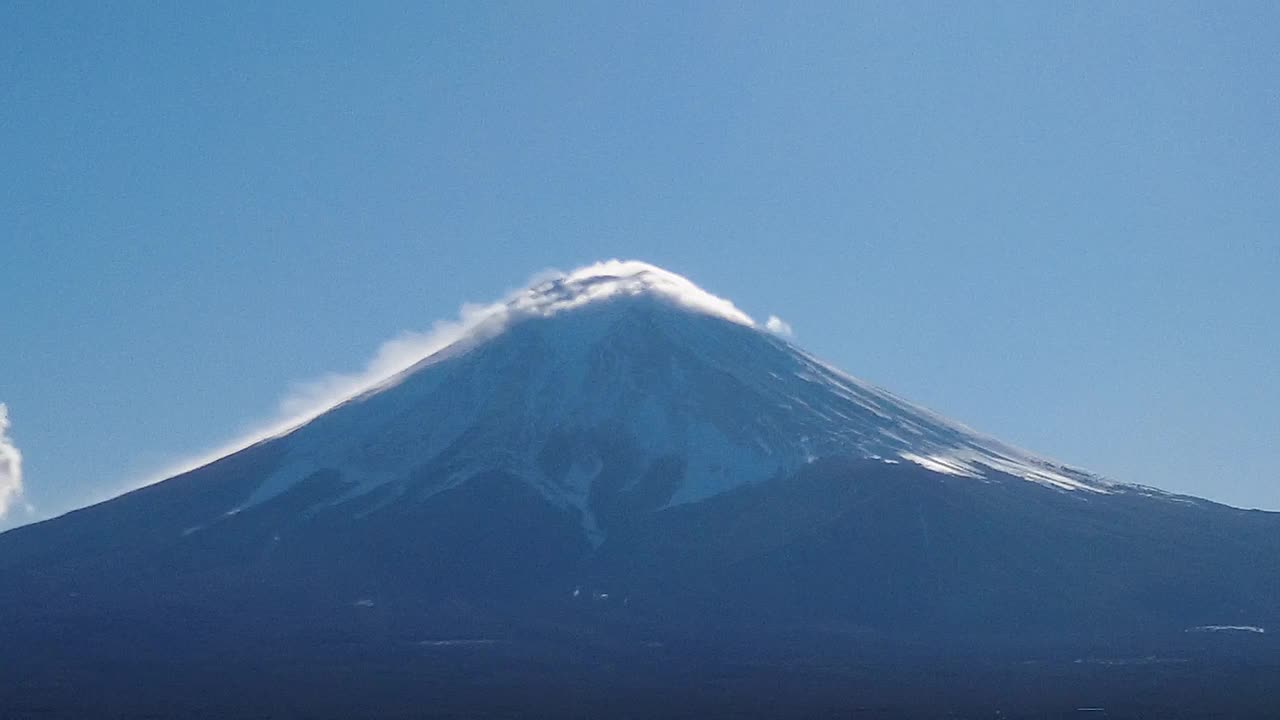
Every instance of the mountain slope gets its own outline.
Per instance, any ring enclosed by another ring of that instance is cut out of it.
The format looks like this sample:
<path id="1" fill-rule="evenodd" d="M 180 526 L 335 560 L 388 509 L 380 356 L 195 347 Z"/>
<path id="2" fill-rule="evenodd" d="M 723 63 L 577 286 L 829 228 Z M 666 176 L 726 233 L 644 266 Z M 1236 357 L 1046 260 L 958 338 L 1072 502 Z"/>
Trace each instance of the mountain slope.
<path id="1" fill-rule="evenodd" d="M 392 484 L 401 493 L 431 494 L 487 469 L 518 475 L 556 503 L 577 508 L 590 529 L 596 519 L 586 501 L 598 475 L 624 475 L 612 481 L 631 488 L 656 461 L 670 466 L 661 473 L 671 492 L 661 503 L 679 504 L 707 498 L 737 486 L 792 472 L 816 458 L 837 455 L 915 462 L 940 472 L 978 477 L 993 469 L 1063 489 L 1107 493 L 1111 484 L 1081 472 L 1060 467 L 977 434 L 832 369 L 781 340 L 750 326 L 750 320 L 736 311 L 720 313 L 712 302 L 681 302 L 697 289 L 671 293 L 664 289 L 685 281 L 648 265 L 630 264 L 616 268 L 622 275 L 590 275 L 545 283 L 506 303 L 499 330 L 485 327 L 370 393 L 342 405 L 283 438 L 283 462 L 243 504 L 251 508 L 321 470 L 338 470 L 352 497 Z"/>
<path id="2" fill-rule="evenodd" d="M 639 263 L 611 263 L 545 281 L 485 310 L 456 343 L 293 430 L 172 479 L 90 508 L 0 535 L 0 647 L 21 658 L 36 653 L 55 664 L 86 655 L 98 663 L 146 651 L 167 659 L 221 653 L 312 658 L 334 652 L 384 658 L 432 643 L 475 642 L 524 669 L 537 657 L 631 657 L 645 647 L 678 647 L 684 655 L 846 656 L 911 648 L 938 651 L 1183 653 L 1206 638 L 1190 630 L 1211 626 L 1280 627 L 1280 518 L 1110 481 L 1044 460 L 937 416 L 821 363 L 681 277 Z M 1250 647 L 1271 647 L 1273 634 L 1250 633 Z"/>

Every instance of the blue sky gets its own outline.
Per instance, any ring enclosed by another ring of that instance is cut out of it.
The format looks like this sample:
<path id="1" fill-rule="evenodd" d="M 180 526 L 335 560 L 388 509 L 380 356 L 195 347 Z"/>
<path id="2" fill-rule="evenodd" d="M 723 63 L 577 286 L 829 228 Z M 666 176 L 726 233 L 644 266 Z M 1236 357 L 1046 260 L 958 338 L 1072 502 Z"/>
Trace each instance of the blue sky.
<path id="1" fill-rule="evenodd" d="M 603 4 L 302 4 L 6 3 L 0 12 L 0 384 L 33 513 L 14 507 L 9 524 L 94 501 L 274 416 L 279 399 L 300 381 L 361 368 L 383 341 L 455 315 L 462 301 L 491 301 L 546 267 L 570 268 L 607 257 L 636 257 L 681 273 L 760 318 L 774 312 L 793 325 L 799 343 L 846 370 L 975 427 L 1041 453 L 1115 477 L 1242 505 L 1280 509 L 1280 371 L 1280 90 L 1280 9 L 1273 3 L 1050 3 L 777 5 L 697 2 L 626 8 Z"/>

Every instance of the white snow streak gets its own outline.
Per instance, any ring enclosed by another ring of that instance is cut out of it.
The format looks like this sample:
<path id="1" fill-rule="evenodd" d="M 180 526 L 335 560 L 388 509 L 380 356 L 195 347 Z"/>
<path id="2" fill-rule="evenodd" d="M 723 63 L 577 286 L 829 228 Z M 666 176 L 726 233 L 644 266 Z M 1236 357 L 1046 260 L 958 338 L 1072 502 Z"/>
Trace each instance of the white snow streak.
<path id="1" fill-rule="evenodd" d="M 1198 626 L 1188 629 L 1188 632 L 1239 632 L 1259 634 L 1264 634 L 1266 629 L 1258 626 L 1240 625 L 1205 625 L 1203 626 Z"/>

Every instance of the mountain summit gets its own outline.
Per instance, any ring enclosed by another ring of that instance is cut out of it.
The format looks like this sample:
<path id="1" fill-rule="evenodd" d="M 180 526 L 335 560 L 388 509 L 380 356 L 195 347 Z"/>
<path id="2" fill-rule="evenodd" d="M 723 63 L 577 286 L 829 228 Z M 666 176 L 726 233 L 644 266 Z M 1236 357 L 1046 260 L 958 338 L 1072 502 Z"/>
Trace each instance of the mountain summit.
<path id="1" fill-rule="evenodd" d="M 81 657 L 81 637 L 94 637 L 94 663 L 147 651 L 172 661 L 211 651 L 311 659 L 340 645 L 361 658 L 398 656 L 407 645 L 476 641 L 545 661 L 596 653 L 629 658 L 639 648 L 679 645 L 690 658 L 735 649 L 775 659 L 853 655 L 888 648 L 1157 653 L 1183 647 L 1199 628 L 1280 628 L 1280 522 L 1277 517 L 1109 481 L 1035 456 L 931 413 L 816 359 L 685 278 L 644 263 L 612 261 L 544 279 L 496 304 L 473 310 L 450 344 L 295 428 L 177 477 L 66 516 L 0 535 L 0 648 L 38 647 L 55 665 Z"/>
<path id="2" fill-rule="evenodd" d="M 1083 472 L 1061 467 L 969 430 L 842 373 L 756 326 L 749 316 L 677 275 L 639 262 L 609 262 L 540 282 L 481 313 L 458 340 L 397 376 L 278 439 L 280 462 L 235 511 L 255 507 L 322 474 L 344 489 L 323 501 L 330 506 L 377 493 L 379 504 L 426 498 L 486 473 L 500 472 L 527 484 L 555 505 L 576 512 L 583 527 L 599 541 L 604 530 L 590 499 L 607 486 L 620 495 L 644 496 L 649 511 L 703 500 L 745 485 L 792 474 L 818 459 L 837 456 L 890 463 L 911 462 L 941 473 L 990 480 L 994 471 L 1066 491 L 1108 494 L 1113 486 Z"/>

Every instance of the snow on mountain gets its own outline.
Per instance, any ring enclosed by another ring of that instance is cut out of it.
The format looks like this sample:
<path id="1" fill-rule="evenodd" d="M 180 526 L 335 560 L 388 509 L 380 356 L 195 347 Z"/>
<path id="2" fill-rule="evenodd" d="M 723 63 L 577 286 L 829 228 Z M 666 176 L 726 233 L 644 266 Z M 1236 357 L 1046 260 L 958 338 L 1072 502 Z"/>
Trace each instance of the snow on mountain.
<path id="1" fill-rule="evenodd" d="M 972 431 L 825 364 L 759 324 L 727 300 L 708 293 L 681 276 L 639 261 L 609 261 L 543 280 L 479 312 L 455 342 L 381 384 L 319 416 L 278 440 L 285 447 L 284 460 L 243 506 L 262 504 L 322 471 L 337 471 L 348 489 L 343 500 L 380 490 L 385 503 L 409 494 L 427 497 L 485 472 L 500 471 L 522 479 L 559 505 L 578 509 L 588 530 L 599 530 L 587 497 L 605 475 L 626 489 L 675 483 L 656 494 L 668 505 L 695 502 L 752 482 L 783 476 L 820 457 L 841 456 L 915 463 L 934 471 L 981 481 L 1002 473 L 1067 491 L 1108 494 L 1115 486 L 1087 473 L 1064 467 Z"/>

